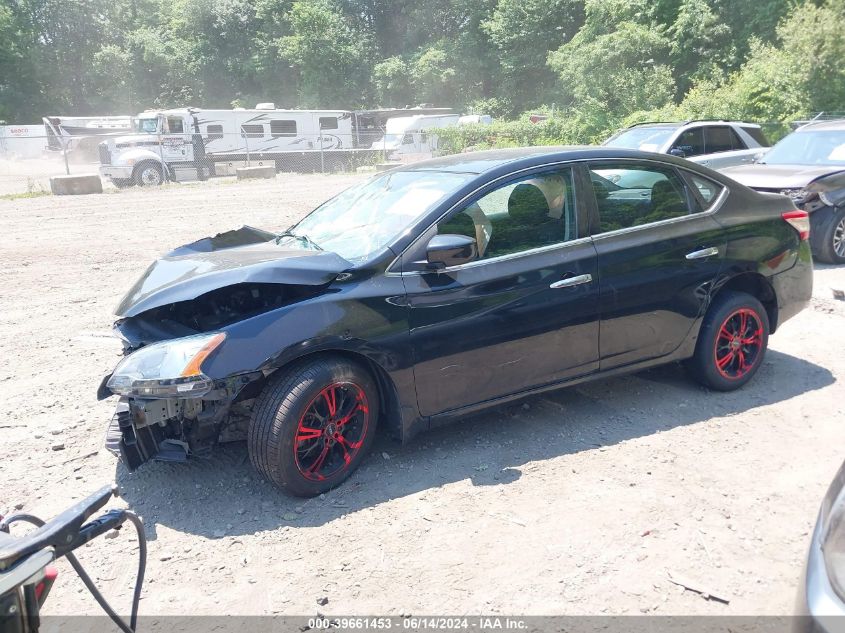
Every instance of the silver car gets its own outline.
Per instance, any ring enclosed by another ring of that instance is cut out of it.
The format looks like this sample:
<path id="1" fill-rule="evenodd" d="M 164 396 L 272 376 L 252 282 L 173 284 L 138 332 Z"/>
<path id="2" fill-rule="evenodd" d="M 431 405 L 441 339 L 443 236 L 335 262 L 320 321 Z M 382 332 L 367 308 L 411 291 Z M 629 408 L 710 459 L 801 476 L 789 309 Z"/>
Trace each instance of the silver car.
<path id="1" fill-rule="evenodd" d="M 770 145 L 760 126 L 752 123 L 728 121 L 698 120 L 678 122 L 657 122 L 641 123 L 618 131 L 603 143 L 605 146 L 663 153 L 687 159 L 712 169 L 718 169 L 751 163 L 765 153 Z"/>
<path id="2" fill-rule="evenodd" d="M 845 630 L 845 462 L 839 469 L 823 500 L 817 524 L 812 537 L 802 583 L 799 588 L 797 607 L 798 615 L 810 617 L 796 618 L 796 633 L 840 633 Z"/>
<path id="3" fill-rule="evenodd" d="M 787 194 L 799 208 L 809 213 L 811 226 L 810 242 L 815 259 L 834 264 L 845 264 L 845 119 L 810 123 L 801 127 L 781 140 L 756 163 L 720 169 L 727 176 L 758 191 Z"/>

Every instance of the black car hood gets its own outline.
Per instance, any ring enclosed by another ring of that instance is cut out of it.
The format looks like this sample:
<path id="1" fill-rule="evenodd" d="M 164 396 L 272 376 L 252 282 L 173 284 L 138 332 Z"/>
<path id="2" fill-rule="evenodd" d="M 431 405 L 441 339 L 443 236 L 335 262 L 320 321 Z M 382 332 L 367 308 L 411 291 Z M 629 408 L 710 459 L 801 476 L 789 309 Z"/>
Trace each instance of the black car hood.
<path id="1" fill-rule="evenodd" d="M 842 172 L 842 168 L 834 166 L 788 165 L 771 165 L 762 163 L 730 167 L 718 170 L 723 174 L 751 188 L 772 190 L 787 189 L 799 189 L 820 178 Z"/>
<path id="2" fill-rule="evenodd" d="M 315 286 L 329 283 L 340 273 L 352 267 L 351 263 L 332 252 L 285 248 L 276 244 L 274 234 L 247 226 L 177 248 L 152 264 L 132 287 L 115 310 L 116 315 L 123 318 L 135 316 L 148 310 L 172 303 L 194 299 L 212 290 L 240 283 L 270 283 Z"/>

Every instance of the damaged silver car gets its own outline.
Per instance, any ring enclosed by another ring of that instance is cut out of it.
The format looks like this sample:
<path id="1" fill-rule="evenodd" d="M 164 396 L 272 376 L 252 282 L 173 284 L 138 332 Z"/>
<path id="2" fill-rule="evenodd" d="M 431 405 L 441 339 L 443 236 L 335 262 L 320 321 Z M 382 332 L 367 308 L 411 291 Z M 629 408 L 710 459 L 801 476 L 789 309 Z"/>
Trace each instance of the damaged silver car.
<path id="1" fill-rule="evenodd" d="M 759 191 L 785 194 L 792 198 L 796 205 L 810 214 L 811 230 L 810 242 L 815 258 L 824 262 L 836 264 L 845 263 L 845 120 L 810 122 L 779 141 L 758 163 L 721 169 L 722 173 L 743 184 Z"/>

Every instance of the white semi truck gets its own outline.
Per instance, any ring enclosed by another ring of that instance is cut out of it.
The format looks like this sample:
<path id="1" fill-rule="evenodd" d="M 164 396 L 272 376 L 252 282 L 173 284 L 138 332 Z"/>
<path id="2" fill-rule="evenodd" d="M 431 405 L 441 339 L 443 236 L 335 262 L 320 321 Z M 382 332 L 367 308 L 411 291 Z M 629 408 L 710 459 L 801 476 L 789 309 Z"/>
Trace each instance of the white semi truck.
<path id="1" fill-rule="evenodd" d="M 274 165 L 278 171 L 329 171 L 377 161 L 381 153 L 376 149 L 358 147 L 355 141 L 355 114 L 349 111 L 335 110 L 277 110 L 273 104 L 260 104 L 254 109 L 214 110 L 186 108 L 144 112 L 135 117 L 135 134 L 110 138 L 99 145 L 100 173 L 119 187 L 134 185 L 157 185 L 167 180 L 205 179 L 212 176 L 235 175 L 235 168 L 247 165 Z"/>

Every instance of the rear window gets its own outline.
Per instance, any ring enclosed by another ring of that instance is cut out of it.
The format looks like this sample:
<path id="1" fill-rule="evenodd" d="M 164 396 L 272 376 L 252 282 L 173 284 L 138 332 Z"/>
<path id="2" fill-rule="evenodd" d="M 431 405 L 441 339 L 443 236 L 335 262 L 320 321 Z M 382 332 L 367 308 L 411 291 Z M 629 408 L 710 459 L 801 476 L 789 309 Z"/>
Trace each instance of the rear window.
<path id="1" fill-rule="evenodd" d="M 742 126 L 742 130 L 754 139 L 760 146 L 765 147 L 769 147 L 770 143 L 763 132 L 761 128 L 758 127 Z"/>

